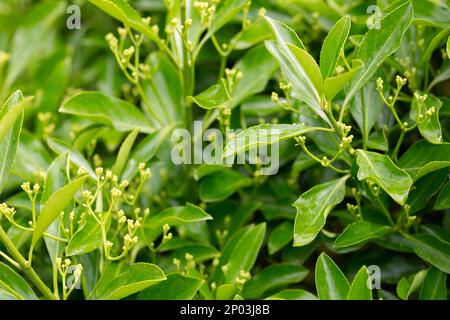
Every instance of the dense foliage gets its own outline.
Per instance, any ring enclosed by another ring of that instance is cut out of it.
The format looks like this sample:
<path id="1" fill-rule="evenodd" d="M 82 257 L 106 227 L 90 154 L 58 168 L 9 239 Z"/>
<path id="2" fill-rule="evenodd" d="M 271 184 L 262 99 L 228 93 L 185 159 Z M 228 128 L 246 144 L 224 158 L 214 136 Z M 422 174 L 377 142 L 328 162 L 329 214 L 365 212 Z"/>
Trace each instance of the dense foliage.
<path id="1" fill-rule="evenodd" d="M 450 133 L 449 129 L 450 109 L 450 6 L 446 0 L 269 0 L 151 0 L 118 0 L 60 1 L 4 0 L 0 5 L 0 273 L 0 299 L 447 299 L 447 275 L 450 271 Z M 207 162 L 198 155 L 217 141 L 223 142 L 212 153 L 215 161 Z M 266 154 L 251 154 L 265 146 Z M 266 170 L 270 159 L 276 170 Z"/>

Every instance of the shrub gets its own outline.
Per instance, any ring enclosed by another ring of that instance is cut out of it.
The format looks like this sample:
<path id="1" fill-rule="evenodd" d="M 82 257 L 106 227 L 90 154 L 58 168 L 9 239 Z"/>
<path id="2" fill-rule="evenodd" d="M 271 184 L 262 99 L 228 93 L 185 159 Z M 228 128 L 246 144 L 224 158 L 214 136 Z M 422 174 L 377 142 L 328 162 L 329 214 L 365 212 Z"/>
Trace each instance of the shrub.
<path id="1" fill-rule="evenodd" d="M 68 8 L 64 1 L 37 2 L 16 0 L 5 3 L 2 15 L 11 24 L 0 37 L 0 99 L 3 103 L 0 114 L 0 299 L 354 299 L 447 299 L 446 275 L 450 272 L 449 193 L 450 146 L 449 142 L 449 7 L 441 2 L 422 0 L 343 1 L 172 0 L 158 1 L 90 0 Z M 21 4 L 27 9 L 23 17 L 13 7 Z"/>

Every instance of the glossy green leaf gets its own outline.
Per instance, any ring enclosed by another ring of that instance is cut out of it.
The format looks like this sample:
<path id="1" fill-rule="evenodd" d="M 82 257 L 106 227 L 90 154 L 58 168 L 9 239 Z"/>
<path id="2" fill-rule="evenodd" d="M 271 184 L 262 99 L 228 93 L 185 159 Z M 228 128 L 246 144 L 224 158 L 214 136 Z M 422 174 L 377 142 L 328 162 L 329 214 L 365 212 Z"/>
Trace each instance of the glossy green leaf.
<path id="1" fill-rule="evenodd" d="M 0 193 L 1 193 L 7 182 L 9 175 L 11 166 L 12 166 L 18 148 L 20 136 L 22 128 L 23 118 L 23 110 L 10 128 L 10 129 L 6 131 L 3 137 L 0 137 Z M 3 117 L 11 110 L 17 106 L 23 99 L 22 93 L 19 91 L 17 91 L 11 95 L 0 110 L 0 120 L 1 126 L 9 124 L 2 122 Z"/>
<path id="2" fill-rule="evenodd" d="M 361 69 L 362 65 L 360 65 L 353 68 L 349 71 L 339 75 L 333 77 L 329 77 L 325 79 L 324 84 L 324 92 L 325 96 L 328 101 L 332 101 L 340 91 L 342 91 L 346 85 L 350 82 L 359 70 Z"/>
<path id="3" fill-rule="evenodd" d="M 378 185 L 387 193 L 391 196 L 391 198 L 401 205 L 405 204 L 413 182 L 410 176 L 404 171 L 396 166 L 388 156 L 373 152 L 358 150 L 357 153 L 357 163 L 359 167 L 358 172 L 358 179 L 374 183 Z"/>
<path id="4" fill-rule="evenodd" d="M 409 235 L 404 235 L 405 238 L 410 241 L 411 246 L 416 254 L 425 261 L 431 264 L 440 270 L 446 273 L 450 273 L 450 244 L 430 234 L 418 234 L 413 236 Z"/>
<path id="5" fill-rule="evenodd" d="M 420 290 L 419 299 L 422 300 L 447 300 L 447 288 L 446 283 L 447 275 L 443 272 L 437 269 L 438 268 L 431 267 L 427 272 Z"/>
<path id="6" fill-rule="evenodd" d="M 412 1 L 414 8 L 415 16 L 414 18 L 418 23 L 430 26 L 444 28 L 448 27 L 450 23 L 450 8 L 443 2 L 436 2 L 429 0 L 415 0 Z"/>
<path id="7" fill-rule="evenodd" d="M 244 287 L 243 296 L 248 299 L 252 299 L 262 297 L 267 291 L 271 290 L 299 282 L 305 279 L 309 272 L 307 269 L 301 266 L 286 264 L 274 264 L 264 269 L 249 281 Z"/>
<path id="8" fill-rule="evenodd" d="M 225 199 L 237 191 L 247 186 L 251 185 L 252 181 L 251 179 L 231 169 L 226 169 L 222 170 L 208 176 L 203 179 L 200 185 L 199 192 L 199 196 L 202 201 L 207 202 L 216 202 Z"/>
<path id="9" fill-rule="evenodd" d="M 141 141 L 140 141 L 132 152 L 123 170 L 122 179 L 130 180 L 136 175 L 140 163 L 147 163 L 154 158 L 162 144 L 173 130 L 173 126 L 167 126 L 149 135 Z"/>
<path id="10" fill-rule="evenodd" d="M 191 98 L 197 105 L 204 109 L 223 108 L 230 104 L 231 98 L 226 87 L 225 81 L 221 80 L 219 83 L 212 86 L 207 89 L 194 97 Z"/>
<path id="11" fill-rule="evenodd" d="M 450 143 L 444 143 L 437 145 L 432 144 L 424 140 L 421 140 L 413 145 L 399 160 L 399 167 L 406 171 L 412 178 L 415 181 L 429 173 L 450 166 Z"/>
<path id="12" fill-rule="evenodd" d="M 97 123 L 111 126 L 117 130 L 122 132 L 131 131 L 137 129 L 144 133 L 151 133 L 155 130 L 154 127 L 141 111 L 128 102 L 112 97 L 107 96 L 99 92 L 81 92 L 71 97 L 65 101 L 59 110 L 60 112 L 70 114 L 89 119 Z"/>
<path id="13" fill-rule="evenodd" d="M 62 140 L 54 138 L 48 138 L 47 143 L 50 149 L 57 153 L 58 155 L 62 155 L 68 153 L 69 153 L 69 160 L 79 168 L 83 167 L 90 176 L 94 179 L 98 178 L 97 177 L 94 171 L 89 163 L 81 153 L 73 148 L 70 144 Z"/>
<path id="14" fill-rule="evenodd" d="M 117 155 L 116 161 L 113 167 L 112 168 L 112 172 L 116 175 L 120 177 L 128 159 L 128 157 L 130 153 L 135 141 L 139 133 L 139 129 L 136 129 L 130 133 L 124 141 L 121 146 Z"/>
<path id="15" fill-rule="evenodd" d="M 203 284 L 205 280 L 198 279 L 193 277 L 185 276 L 177 273 L 173 273 L 175 274 L 168 275 L 166 280 L 155 285 L 140 292 L 137 299 L 144 300 L 188 300 L 192 299 Z"/>
<path id="16" fill-rule="evenodd" d="M 234 17 L 243 9 L 247 2 L 246 0 L 229 0 L 220 3 L 216 10 L 214 17 L 209 29 L 209 33 L 212 34 L 218 30 L 227 23 Z"/>
<path id="17" fill-rule="evenodd" d="M 72 201 L 75 194 L 83 185 L 89 176 L 85 175 L 75 179 L 65 186 L 54 192 L 43 205 L 39 216 L 34 229 L 32 240 L 33 247 L 42 235 L 53 222 L 68 205 Z"/>
<path id="18" fill-rule="evenodd" d="M 408 277 L 403 277 L 399 282 L 397 285 L 397 294 L 400 298 L 407 301 L 410 295 L 418 290 L 422 284 L 427 272 L 427 270 L 423 270 L 421 271 Z"/>
<path id="19" fill-rule="evenodd" d="M 440 192 L 435 202 L 434 207 L 434 208 L 438 210 L 449 209 L 450 207 L 450 182 L 447 182 Z"/>
<path id="20" fill-rule="evenodd" d="M 267 50 L 264 46 L 258 46 L 248 51 L 232 68 L 242 73 L 242 78 L 238 81 L 233 89 L 230 93 L 231 99 L 232 97 L 230 108 L 234 108 L 246 99 L 263 91 L 266 87 L 273 74 L 277 68 L 277 62 Z"/>
<path id="21" fill-rule="evenodd" d="M 372 295 L 372 291 L 370 287 L 369 288 L 370 282 L 370 277 L 367 267 L 363 266 L 356 275 L 351 285 L 348 293 L 347 300 L 371 300 L 373 299 Z"/>
<path id="22" fill-rule="evenodd" d="M 387 57 L 391 56 L 399 48 L 401 39 L 411 24 L 413 17 L 413 8 L 411 2 L 407 1 L 382 18 L 380 22 L 381 28 L 373 28 L 368 31 L 364 37 L 355 58 L 362 61 L 364 65 L 351 82 L 349 91 L 345 97 L 344 106 L 349 104 L 351 100 L 362 87 L 369 81 Z"/>
<path id="23" fill-rule="evenodd" d="M 311 293 L 301 289 L 285 289 L 267 298 L 269 300 L 317 300 L 317 297 Z"/>
<path id="24" fill-rule="evenodd" d="M 436 111 L 433 114 L 429 119 L 424 122 L 420 122 L 418 126 L 420 132 L 423 137 L 430 142 L 434 144 L 438 144 L 442 142 L 442 134 L 441 125 L 439 119 L 439 111 L 443 103 L 437 98 L 429 94 L 423 105 L 421 109 L 415 96 L 411 107 L 410 118 L 416 120 L 419 112 L 425 119 L 426 115 L 426 112 L 432 108 Z"/>
<path id="25" fill-rule="evenodd" d="M 307 77 L 309 78 L 317 92 L 317 94 L 321 96 L 323 93 L 323 80 L 322 76 L 321 71 L 315 60 L 307 51 L 290 44 L 287 44 L 287 46 L 292 53 L 303 68 L 306 73 Z"/>
<path id="26" fill-rule="evenodd" d="M 225 282 L 233 285 L 236 281 L 236 278 L 240 275 L 241 271 L 245 272 L 249 272 L 252 268 L 255 262 L 264 239 L 266 228 L 266 224 L 262 223 L 250 229 L 241 237 L 232 250 L 231 255 L 227 263 L 227 270 L 225 276 Z"/>
<path id="27" fill-rule="evenodd" d="M 103 242 L 101 229 L 100 225 L 95 218 L 90 215 L 86 216 L 86 221 L 83 227 L 77 231 L 75 233 L 66 248 L 66 252 L 67 256 L 73 256 L 88 253 L 102 246 Z"/>
<path id="28" fill-rule="evenodd" d="M 128 267 L 126 271 L 117 276 L 107 287 L 102 295 L 97 298 L 101 300 L 118 300 L 144 290 L 149 287 L 157 284 L 167 279 L 162 270 L 158 267 L 156 265 L 144 263 L 135 263 Z"/>
<path id="29" fill-rule="evenodd" d="M 153 62 L 152 78 L 148 81 L 143 81 L 142 85 L 148 99 L 149 105 L 143 103 L 142 106 L 143 110 L 151 117 L 152 113 L 156 113 L 157 117 L 167 126 L 178 123 L 184 123 L 185 111 L 183 100 L 183 93 L 182 82 L 178 70 L 169 58 L 163 55 L 159 55 Z"/>
<path id="30" fill-rule="evenodd" d="M 333 76 L 336 67 L 340 57 L 341 52 L 343 49 L 351 28 L 351 20 L 349 16 L 344 16 L 335 24 L 328 34 L 323 43 L 320 56 L 320 70 L 323 78 L 325 79 Z"/>
<path id="31" fill-rule="evenodd" d="M 243 152 L 261 146 L 279 143 L 281 141 L 293 138 L 314 131 L 323 131 L 328 129 L 317 127 L 312 127 L 300 124 L 263 124 L 246 129 L 237 134 L 231 141 L 229 141 L 225 147 L 225 153 L 223 157 L 226 158 Z"/>
<path id="32" fill-rule="evenodd" d="M 145 222 L 145 227 L 153 229 L 159 228 L 165 224 L 169 224 L 171 226 L 178 226 L 189 223 L 193 223 L 203 221 L 210 220 L 213 218 L 201 208 L 187 202 L 186 206 L 178 207 L 174 207 L 166 209 L 160 213 L 149 217 Z"/>
<path id="33" fill-rule="evenodd" d="M 42 206 L 48 201 L 53 194 L 65 186 L 67 182 L 67 174 L 68 154 L 63 154 L 55 159 L 49 167 L 46 176 L 44 188 L 41 197 L 41 202 Z M 61 257 L 64 247 L 61 242 L 50 238 L 44 238 L 52 263 L 55 264 L 56 258 Z M 47 229 L 47 233 L 55 236 L 61 238 L 62 233 L 60 219 L 55 219 Z"/>
<path id="34" fill-rule="evenodd" d="M 389 232 L 390 228 L 386 226 L 371 223 L 364 221 L 359 221 L 351 224 L 347 226 L 345 230 L 337 237 L 334 243 L 334 247 L 341 248 L 360 244 L 372 239 L 375 239 L 383 236 Z"/>
<path id="35" fill-rule="evenodd" d="M 292 242 L 293 238 L 293 224 L 289 221 L 285 221 L 277 226 L 271 233 L 268 240 L 268 251 L 270 255 L 271 255 L 277 252 L 287 245 Z"/>
<path id="36" fill-rule="evenodd" d="M 38 300 L 38 298 L 28 283 L 18 274 L 12 269 L 4 263 L 0 262 L 0 289 L 4 290 L 12 299 L 17 300 Z"/>
<path id="37" fill-rule="evenodd" d="M 339 268 L 329 256 L 324 253 L 322 253 L 319 257 L 316 264 L 316 268 L 315 279 L 318 296 L 320 300 L 345 300 L 348 295 L 350 287 L 347 280 L 342 272 Z"/>
<path id="38" fill-rule="evenodd" d="M 26 107 L 28 107 L 30 102 L 33 98 L 22 98 L 18 102 L 11 105 L 8 104 L 13 102 L 13 100 L 9 100 L 6 105 L 2 108 L 1 112 L 0 125 L 0 141 L 3 141 L 8 134 L 10 134 L 15 125 L 17 120 L 21 119 L 23 117 L 23 113 Z M 14 99 L 16 98 L 11 98 Z"/>
<path id="39" fill-rule="evenodd" d="M 235 285 L 227 284 L 223 284 L 217 288 L 216 295 L 216 299 L 219 300 L 231 300 L 236 294 L 236 290 L 237 290 Z"/>
<path id="40" fill-rule="evenodd" d="M 345 195 L 345 184 L 348 176 L 341 177 L 342 178 L 318 185 L 317 185 L 301 195 L 293 205 L 297 210 L 294 227 L 294 246 L 303 246 L 312 242 L 324 226 L 328 215 L 332 209 L 344 199 Z"/>
<path id="41" fill-rule="evenodd" d="M 157 40 L 157 36 L 152 30 L 152 29 L 143 22 L 141 17 L 138 12 L 133 9 L 126 0 L 88 0 L 93 4 L 111 16 L 137 31 L 142 33 L 148 37 L 153 40 Z"/>

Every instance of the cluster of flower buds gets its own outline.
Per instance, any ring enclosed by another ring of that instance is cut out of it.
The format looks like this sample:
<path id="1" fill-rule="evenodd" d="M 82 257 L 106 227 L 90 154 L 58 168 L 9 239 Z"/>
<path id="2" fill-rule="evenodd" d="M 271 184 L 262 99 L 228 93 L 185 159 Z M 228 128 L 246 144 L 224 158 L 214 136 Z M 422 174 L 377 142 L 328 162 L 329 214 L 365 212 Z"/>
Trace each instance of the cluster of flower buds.
<path id="1" fill-rule="evenodd" d="M 138 167 L 140 175 L 140 178 L 142 182 L 144 182 L 151 178 L 151 170 L 150 168 L 146 168 L 146 164 L 144 163 L 140 163 Z"/>
<path id="2" fill-rule="evenodd" d="M 205 1 L 194 1 L 193 6 L 199 13 L 201 18 L 201 25 L 204 27 L 208 27 L 211 23 L 213 19 L 216 9 L 216 5 L 213 3 L 209 3 Z"/>
<path id="3" fill-rule="evenodd" d="M 186 269 L 191 269 L 195 268 L 196 264 L 195 260 L 193 255 L 189 253 L 186 253 L 185 255 L 186 265 Z"/>
<path id="4" fill-rule="evenodd" d="M 341 144 L 340 142 L 339 147 L 342 151 L 342 149 L 346 149 L 352 142 L 354 137 L 355 136 L 351 135 L 347 137 L 346 136 L 342 137 Z"/>
<path id="5" fill-rule="evenodd" d="M 168 241 L 172 239 L 173 238 L 173 234 L 170 232 L 169 232 L 171 227 L 170 226 L 169 224 L 164 224 L 163 227 L 163 239 L 162 241 L 163 243 Z"/>
<path id="6" fill-rule="evenodd" d="M 74 268 L 70 268 L 70 267 L 72 263 L 70 259 L 65 259 L 64 261 L 60 258 L 58 257 L 55 262 L 57 271 L 58 271 L 61 276 L 63 280 L 63 287 L 65 292 L 68 288 L 69 290 L 73 290 L 79 281 L 80 281 L 82 272 L 84 267 L 80 264 L 76 265 Z M 66 279 L 70 272 L 71 270 L 73 273 L 74 278 L 70 288 L 67 287 Z"/>
<path id="7" fill-rule="evenodd" d="M 351 130 L 352 128 L 352 126 L 344 124 L 345 123 L 339 122 L 337 124 L 338 126 L 341 130 L 344 137 L 346 137 Z"/>
<path id="8" fill-rule="evenodd" d="M 244 286 L 251 278 L 251 274 L 248 272 L 244 272 L 246 271 L 241 270 L 239 276 L 235 279 L 237 284 L 241 286 Z"/>
<path id="9" fill-rule="evenodd" d="M 10 207 L 5 203 L 1 203 L 3 204 L 0 204 L 0 220 L 4 215 L 9 222 L 13 223 L 14 219 L 14 216 L 16 212 L 14 208 Z"/>
<path id="10" fill-rule="evenodd" d="M 226 68 L 225 71 L 227 85 L 229 92 L 232 92 L 234 89 L 237 83 L 242 79 L 244 75 L 243 75 L 242 71 L 237 70 L 233 68 L 233 69 Z"/>
<path id="11" fill-rule="evenodd" d="M 32 188 L 30 182 L 23 182 L 21 186 L 22 190 L 26 192 L 30 198 L 35 198 L 38 193 L 40 189 L 40 188 L 39 184 L 35 183 Z"/>

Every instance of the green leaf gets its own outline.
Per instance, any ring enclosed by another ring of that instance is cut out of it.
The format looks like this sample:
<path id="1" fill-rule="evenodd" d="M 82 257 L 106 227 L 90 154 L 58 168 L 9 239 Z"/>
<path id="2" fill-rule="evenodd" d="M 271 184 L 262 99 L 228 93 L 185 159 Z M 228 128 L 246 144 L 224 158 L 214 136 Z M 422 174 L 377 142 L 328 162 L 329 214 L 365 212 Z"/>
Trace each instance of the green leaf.
<path id="1" fill-rule="evenodd" d="M 4 290 L 12 299 L 19 300 L 38 300 L 38 298 L 28 283 L 18 274 L 12 269 L 4 263 L 0 262 L 0 289 Z"/>
<path id="2" fill-rule="evenodd" d="M 219 83 L 212 86 L 207 89 L 194 97 L 190 97 L 190 99 L 203 109 L 207 109 L 222 108 L 230 104 L 231 98 L 226 87 L 225 81 L 222 79 Z"/>
<path id="3" fill-rule="evenodd" d="M 128 159 L 128 157 L 130 153 L 135 141 L 139 133 L 139 129 L 136 129 L 130 133 L 124 141 L 121 146 L 118 153 L 115 164 L 112 168 L 112 172 L 116 175 L 120 177 Z"/>
<path id="4" fill-rule="evenodd" d="M 449 26 L 450 22 L 449 15 L 450 17 L 450 8 L 443 2 L 441 3 L 428 0 L 416 0 L 412 1 L 414 8 L 415 15 L 414 18 L 416 22 L 426 25 L 436 27 L 445 28 Z"/>
<path id="5" fill-rule="evenodd" d="M 450 207 L 450 182 L 447 182 L 442 189 L 439 194 L 436 200 L 434 205 L 434 209 L 439 210 L 449 209 Z"/>
<path id="6" fill-rule="evenodd" d="M 36 61 L 53 46 L 54 37 L 53 32 L 56 26 L 55 24 L 66 9 L 68 5 L 63 1 L 47 1 L 33 7 L 26 15 L 20 18 L 21 23 L 19 27 L 16 31 L 12 40 L 10 51 L 11 57 L 7 74 L 4 85 L 5 88 L 9 88 L 24 72 L 32 63 L 37 63 Z"/>
<path id="7" fill-rule="evenodd" d="M 256 20 L 250 24 L 247 28 L 243 30 L 233 37 L 230 43 L 236 50 L 244 50 L 252 47 L 263 41 L 272 38 L 271 29 L 265 21 L 261 20 Z"/>
<path id="8" fill-rule="evenodd" d="M 416 181 L 412 190 L 408 198 L 408 203 L 411 207 L 408 215 L 413 215 L 426 207 L 431 198 L 438 193 L 441 188 L 447 180 L 448 168 L 444 168 L 429 174 Z"/>
<path id="9" fill-rule="evenodd" d="M 277 226 L 271 233 L 268 240 L 268 251 L 270 255 L 274 254 L 290 243 L 293 239 L 293 225 L 291 221 L 285 221 Z"/>
<path id="10" fill-rule="evenodd" d="M 57 153 L 59 155 L 69 153 L 69 160 L 79 168 L 82 167 L 89 173 L 92 178 L 96 180 L 97 176 L 89 163 L 81 153 L 73 148 L 70 144 L 62 140 L 54 138 L 48 138 L 47 143 L 50 149 Z"/>
<path id="11" fill-rule="evenodd" d="M 186 206 L 174 207 L 166 209 L 157 215 L 151 216 L 145 220 L 144 226 L 152 229 L 156 229 L 163 226 L 164 224 L 168 224 L 171 226 L 180 226 L 185 224 L 198 222 L 202 221 L 211 220 L 212 218 L 209 214 L 199 207 L 189 203 L 187 203 Z"/>
<path id="12" fill-rule="evenodd" d="M 18 102 L 11 105 L 9 104 L 14 102 L 14 100 L 8 100 L 2 108 L 0 115 L 1 116 L 0 121 L 0 141 L 3 141 L 7 135 L 11 133 L 11 130 L 13 130 L 17 120 L 22 117 L 23 119 L 23 113 L 26 107 L 28 107 L 30 102 L 33 98 L 21 98 Z M 10 99 L 16 99 L 18 98 L 10 97 Z"/>
<path id="13" fill-rule="evenodd" d="M 450 166 L 450 143 L 444 143 L 437 145 L 432 144 L 424 140 L 420 140 L 407 150 L 403 156 L 399 159 L 399 167 L 406 171 L 412 178 L 415 181 L 429 173 Z"/>
<path id="14" fill-rule="evenodd" d="M 391 196 L 391 198 L 401 205 L 405 204 L 413 182 L 411 178 L 407 173 L 396 166 L 388 156 L 369 151 L 357 150 L 357 163 L 359 167 L 358 172 L 358 179 L 374 183 L 378 185 L 387 193 Z"/>
<path id="15" fill-rule="evenodd" d="M 408 29 L 413 19 L 413 8 L 411 2 L 407 1 L 391 12 L 380 20 L 381 28 L 374 28 L 369 30 L 364 37 L 355 58 L 360 60 L 364 63 L 364 67 L 358 72 L 351 83 L 343 105 L 345 106 L 349 104 L 351 100 L 356 94 L 372 77 L 380 66 L 381 66 L 385 59 L 392 55 L 400 46 L 401 40 L 403 36 Z"/>
<path id="16" fill-rule="evenodd" d="M 227 198 L 234 193 L 239 190 L 243 188 L 252 184 L 252 179 L 249 178 L 231 169 L 227 168 L 207 176 L 202 181 L 200 185 L 199 192 L 199 196 L 202 201 L 207 202 L 216 202 Z"/>
<path id="17" fill-rule="evenodd" d="M 167 279 L 162 270 L 156 265 L 144 263 L 134 263 L 126 269 L 126 271 L 117 276 L 104 290 L 104 293 L 97 298 L 101 300 L 118 300 L 139 292 L 153 285 L 155 285 Z"/>
<path id="18" fill-rule="evenodd" d="M 252 268 L 255 262 L 264 239 L 266 228 L 266 223 L 262 223 L 249 229 L 238 241 L 234 247 L 227 263 L 227 270 L 225 276 L 225 283 L 232 284 L 236 283 L 236 278 L 240 275 L 241 271 L 245 272 L 249 272 Z"/>
<path id="19" fill-rule="evenodd" d="M 286 49 L 284 46 L 290 44 L 302 49 L 306 50 L 306 49 L 302 42 L 295 31 L 284 23 L 280 21 L 265 16 L 264 18 L 270 27 L 275 37 L 280 43 L 280 45 Z"/>
<path id="20" fill-rule="evenodd" d="M 408 240 L 410 240 L 410 244 L 415 252 L 420 258 L 446 273 L 450 273 L 450 244 L 447 242 L 445 242 L 431 234 L 424 234 L 408 235 L 404 234 L 404 237 Z"/>
<path id="21" fill-rule="evenodd" d="M 197 292 L 204 283 L 204 280 L 188 276 L 185 276 L 177 273 L 173 273 L 175 274 L 168 275 L 166 280 L 155 285 L 140 292 L 138 296 L 138 300 L 191 300 L 195 296 Z"/>
<path id="22" fill-rule="evenodd" d="M 19 115 L 12 127 L 7 131 L 3 138 L 0 138 L 0 193 L 1 193 L 7 182 L 9 176 L 10 170 L 15 158 L 19 143 L 20 136 L 22 128 L 23 118 L 23 111 L 21 111 L 22 116 Z M 16 91 L 11 95 L 0 110 L 0 121 L 2 126 L 8 124 L 1 122 L 2 118 L 11 110 L 17 106 L 23 99 L 22 91 Z"/>
<path id="23" fill-rule="evenodd" d="M 236 294 L 236 290 L 237 290 L 235 285 L 227 284 L 223 284 L 217 288 L 216 295 L 216 299 L 219 300 L 232 300 L 233 298 Z"/>
<path id="24" fill-rule="evenodd" d="M 287 46 L 292 53 L 303 68 L 307 76 L 310 80 L 314 86 L 318 95 L 321 96 L 323 93 L 323 80 L 320 69 L 315 60 L 307 51 L 290 44 L 287 44 Z"/>
<path id="25" fill-rule="evenodd" d="M 41 204 L 42 206 L 48 201 L 52 194 L 65 186 L 67 182 L 67 176 L 68 154 L 63 154 L 55 159 L 49 167 L 46 176 L 45 183 L 41 197 Z M 54 265 L 56 262 L 56 258 L 61 257 L 64 248 L 61 244 L 61 242 L 50 238 L 44 238 L 44 240 L 52 262 Z M 60 221 L 59 219 L 55 219 L 47 229 L 47 233 L 60 238 L 62 233 Z"/>
<path id="26" fill-rule="evenodd" d="M 269 300 L 317 300 L 317 297 L 311 293 L 301 289 L 285 289 L 267 298 Z"/>
<path id="27" fill-rule="evenodd" d="M 167 56 L 161 54 L 157 56 L 152 66 L 152 75 L 151 79 L 147 81 L 143 81 L 142 85 L 149 102 L 150 107 L 146 103 L 142 103 L 142 107 L 147 114 L 151 117 L 151 114 L 156 113 L 157 116 L 166 126 L 179 123 L 184 123 L 185 111 L 183 99 L 183 93 L 182 82 L 178 70 Z"/>
<path id="28" fill-rule="evenodd" d="M 442 106 L 442 102 L 437 98 L 429 94 L 422 107 L 420 109 L 417 99 L 415 95 L 414 96 L 411 108 L 410 117 L 411 119 L 416 120 L 419 112 L 424 118 L 426 117 L 425 113 L 432 108 L 436 110 L 429 119 L 422 123 L 419 123 L 418 127 L 421 134 L 425 139 L 434 144 L 438 144 L 442 143 L 442 134 L 441 125 L 439 119 L 439 111 Z"/>
<path id="29" fill-rule="evenodd" d="M 362 66 L 358 65 L 349 71 L 339 75 L 332 77 L 328 77 L 324 82 L 324 92 L 325 96 L 328 101 L 332 101 L 340 91 L 342 91 L 347 84 L 352 80 L 356 73 L 360 70 Z"/>
<path id="30" fill-rule="evenodd" d="M 345 184 L 349 176 L 346 176 L 323 184 L 317 185 L 301 195 L 293 205 L 297 210 L 294 226 L 294 246 L 303 246 L 312 242 L 320 231 L 324 226 L 328 215 L 335 206 L 344 200 L 345 194 Z"/>
<path id="31" fill-rule="evenodd" d="M 113 97 L 107 96 L 99 92 L 81 92 L 71 97 L 65 101 L 59 110 L 60 112 L 78 116 L 89 119 L 96 123 L 110 126 L 118 131 L 123 132 L 131 131 L 137 129 L 144 133 L 151 133 L 155 130 L 154 127 L 140 110 L 128 102 Z"/>
<path id="32" fill-rule="evenodd" d="M 420 291 L 419 298 L 421 300 L 447 300 L 447 290 L 446 283 L 447 275 L 443 272 L 437 269 L 438 268 L 431 267 L 427 272 Z"/>
<path id="33" fill-rule="evenodd" d="M 427 45 L 425 52 L 423 53 L 418 65 L 420 67 L 422 67 L 429 62 L 433 53 L 437 49 L 440 47 L 442 42 L 447 38 L 449 33 L 450 33 L 450 27 L 446 27 L 448 28 L 444 29 L 437 33 Z M 450 15 L 450 11 L 449 9 L 449 13 Z M 450 19 L 449 22 L 450 24 Z"/>
<path id="34" fill-rule="evenodd" d="M 262 297 L 267 291 L 271 290 L 299 282 L 305 279 L 309 272 L 305 267 L 288 264 L 274 264 L 266 268 L 259 273 L 246 284 L 244 288 L 243 295 L 246 299 L 252 299 Z"/>
<path id="35" fill-rule="evenodd" d="M 312 127 L 300 124 L 262 124 L 257 126 L 251 127 L 244 130 L 237 134 L 233 139 L 229 141 L 225 147 L 225 153 L 223 157 L 226 158 L 252 149 L 261 146 L 279 143 L 281 141 L 287 140 L 314 131 L 325 131 L 328 129 L 317 127 Z"/>
<path id="36" fill-rule="evenodd" d="M 122 179 L 130 180 L 136 175 L 140 163 L 147 163 L 154 158 L 162 144 L 172 131 L 174 127 L 172 125 L 170 126 L 164 127 L 153 133 L 149 135 L 141 141 L 140 141 L 131 154 L 123 170 Z"/>
<path id="37" fill-rule="evenodd" d="M 397 285 L 397 295 L 403 300 L 408 300 L 408 299 L 410 295 L 418 290 L 422 284 L 427 272 L 427 270 L 423 270 L 411 276 L 402 278 Z"/>
<path id="38" fill-rule="evenodd" d="M 372 295 L 372 291 L 370 287 L 370 277 L 368 269 L 364 265 L 356 275 L 351 285 L 348 293 L 347 300 L 371 300 L 373 299 Z"/>
<path id="39" fill-rule="evenodd" d="M 33 247 L 47 229 L 60 214 L 69 204 L 72 201 L 75 194 L 83 185 L 89 176 L 85 175 L 75 179 L 65 186 L 58 190 L 53 193 L 49 198 L 43 205 L 39 216 L 34 229 L 32 240 L 32 245 Z"/>
<path id="40" fill-rule="evenodd" d="M 73 256 L 88 253 L 102 246 L 103 242 L 102 236 L 101 225 L 97 221 L 91 214 L 86 217 L 86 221 L 83 227 L 76 231 L 66 248 L 66 256 Z"/>
<path id="41" fill-rule="evenodd" d="M 248 51 L 232 68 L 242 73 L 242 77 L 236 84 L 230 93 L 232 100 L 230 106 L 231 110 L 242 103 L 246 99 L 263 91 L 266 87 L 273 73 L 274 73 L 278 66 L 276 61 L 264 46 L 258 46 Z"/>
<path id="42" fill-rule="evenodd" d="M 334 74 L 336 66 L 339 60 L 342 49 L 343 50 L 344 46 L 349 34 L 351 26 L 351 21 L 350 16 L 344 16 L 335 24 L 328 34 L 323 43 L 320 55 L 320 68 L 322 76 L 325 79 L 330 77 Z"/>
<path id="43" fill-rule="evenodd" d="M 120 21 L 124 24 L 147 36 L 150 39 L 155 41 L 158 40 L 158 36 L 152 30 L 149 26 L 142 22 L 142 19 L 138 12 L 131 7 L 126 0 L 88 0 L 93 4 L 111 16 Z"/>
<path id="44" fill-rule="evenodd" d="M 339 268 L 329 256 L 324 253 L 322 253 L 319 257 L 316 264 L 315 279 L 316 287 L 319 299 L 322 300 L 345 300 L 348 295 L 350 287 L 347 280 L 342 272 Z"/>
<path id="45" fill-rule="evenodd" d="M 389 232 L 390 228 L 386 226 L 375 224 L 364 221 L 359 221 L 351 224 L 347 226 L 345 230 L 337 237 L 334 243 L 334 247 L 341 248 L 360 244 L 372 239 L 376 239 L 385 235 Z"/>
<path id="46" fill-rule="evenodd" d="M 216 12 L 213 19 L 208 31 L 209 35 L 214 33 L 226 24 L 242 10 L 248 1 L 246 0 L 229 0 L 223 2 L 217 7 Z"/>

